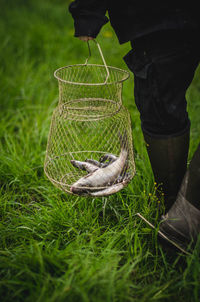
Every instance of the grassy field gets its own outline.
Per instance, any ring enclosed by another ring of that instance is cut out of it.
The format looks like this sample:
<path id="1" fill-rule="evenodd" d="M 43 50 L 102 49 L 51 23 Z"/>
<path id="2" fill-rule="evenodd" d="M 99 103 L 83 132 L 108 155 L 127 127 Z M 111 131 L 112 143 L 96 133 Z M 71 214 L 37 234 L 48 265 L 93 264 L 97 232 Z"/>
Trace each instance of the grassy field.
<path id="1" fill-rule="evenodd" d="M 68 12 L 68 1 L 60 0 L 0 0 L 1 7 L 0 30 L 0 74 L 1 86 L 0 95 L 1 99 L 0 142 L 0 182 L 1 186 L 0 209 L 0 301 L 46 302 L 131 301 L 169 301 L 194 302 L 200 300 L 200 264 L 199 255 L 200 241 L 192 255 L 188 256 L 166 252 L 158 242 L 156 233 L 147 227 L 135 214 L 139 212 L 152 222 L 157 223 L 157 204 L 153 179 L 140 127 L 139 115 L 134 104 L 133 95 L 133 76 L 124 84 L 123 97 L 124 104 L 130 111 L 132 122 L 136 167 L 137 173 L 129 186 L 119 193 L 106 198 L 89 199 L 68 195 L 54 187 L 44 174 L 43 169 L 46 147 L 52 113 L 58 102 L 58 85 L 53 76 L 54 70 L 62 66 L 78 63 L 84 63 L 88 53 L 87 45 L 73 37 L 73 21 Z M 121 46 L 108 23 L 101 32 L 98 39 L 108 64 L 127 69 L 122 59 L 130 48 L 129 43 Z M 188 108 L 192 121 L 190 158 L 198 143 L 200 128 L 199 118 L 200 108 L 200 71 L 198 70 L 188 93 Z M 93 45 L 91 63 L 101 63 L 97 49 Z"/>

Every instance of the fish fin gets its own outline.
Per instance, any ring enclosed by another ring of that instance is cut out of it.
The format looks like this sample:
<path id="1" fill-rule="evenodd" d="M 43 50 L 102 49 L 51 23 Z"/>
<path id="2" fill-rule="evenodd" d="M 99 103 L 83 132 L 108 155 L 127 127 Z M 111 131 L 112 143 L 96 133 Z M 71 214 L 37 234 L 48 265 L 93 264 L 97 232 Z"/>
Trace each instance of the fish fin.
<path id="1" fill-rule="evenodd" d="M 104 156 L 101 156 L 99 161 L 101 162 L 99 163 L 105 163 L 103 162 L 108 161 L 107 164 L 109 164 L 115 161 L 116 159 L 117 161 L 117 156 L 113 154 L 109 153 L 106 154 L 102 155 Z"/>

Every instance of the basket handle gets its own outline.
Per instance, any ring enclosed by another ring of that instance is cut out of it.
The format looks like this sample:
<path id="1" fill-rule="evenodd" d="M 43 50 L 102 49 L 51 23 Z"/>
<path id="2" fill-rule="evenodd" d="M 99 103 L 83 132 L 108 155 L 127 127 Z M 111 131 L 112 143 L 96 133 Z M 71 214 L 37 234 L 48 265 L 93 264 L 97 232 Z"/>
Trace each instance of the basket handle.
<path id="1" fill-rule="evenodd" d="M 110 74 L 109 71 L 109 70 L 104 57 L 100 46 L 98 42 L 94 39 L 91 40 L 95 42 L 97 46 L 101 57 L 107 73 L 106 78 L 104 84 L 106 84 Z M 89 54 L 89 56 L 86 60 L 85 64 L 83 65 L 87 65 L 88 63 L 88 61 L 91 56 L 91 49 L 89 43 L 89 39 L 87 42 Z"/>

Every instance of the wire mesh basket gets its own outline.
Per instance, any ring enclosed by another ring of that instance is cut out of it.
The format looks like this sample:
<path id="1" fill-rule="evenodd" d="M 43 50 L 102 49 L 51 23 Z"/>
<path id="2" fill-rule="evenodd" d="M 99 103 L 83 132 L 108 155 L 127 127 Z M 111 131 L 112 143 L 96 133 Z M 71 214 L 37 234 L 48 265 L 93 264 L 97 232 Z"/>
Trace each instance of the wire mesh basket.
<path id="1" fill-rule="evenodd" d="M 129 112 L 122 104 L 121 94 L 123 81 L 128 78 L 129 73 L 120 69 L 107 66 L 99 45 L 96 41 L 100 52 L 105 65 L 87 64 L 64 67 L 55 71 L 55 75 L 59 82 L 59 103 L 53 114 L 51 124 L 48 140 L 44 168 L 45 173 L 49 179 L 55 186 L 68 193 L 89 196 L 107 196 L 117 192 L 127 185 L 131 180 L 135 174 L 135 167 L 133 149 L 131 124 Z"/>

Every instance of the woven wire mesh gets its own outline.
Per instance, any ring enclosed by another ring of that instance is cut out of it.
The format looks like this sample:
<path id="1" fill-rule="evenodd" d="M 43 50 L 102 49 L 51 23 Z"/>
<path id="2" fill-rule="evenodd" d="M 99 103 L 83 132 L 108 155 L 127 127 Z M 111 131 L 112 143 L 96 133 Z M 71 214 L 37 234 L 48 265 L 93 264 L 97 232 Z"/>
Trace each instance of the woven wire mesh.
<path id="1" fill-rule="evenodd" d="M 113 116 L 102 117 L 99 119 L 87 118 L 89 117 L 79 119 L 78 115 L 79 111 L 74 113 L 74 109 L 65 111 L 61 105 L 54 110 L 51 124 L 45 162 L 45 172 L 47 176 L 54 185 L 68 193 L 72 193 L 70 189 L 79 179 L 89 174 L 87 171 L 80 170 L 72 165 L 71 160 L 86 161 L 86 159 L 90 159 L 98 161 L 106 154 L 111 154 L 119 158 L 122 146 L 127 150 L 127 154 L 126 163 L 120 172 L 121 180 L 119 180 L 119 174 L 112 180 L 112 184 L 106 183 L 100 186 L 92 187 L 84 187 L 84 193 L 87 192 L 90 196 L 90 191 L 101 190 L 108 188 L 111 185 L 122 182 L 124 177 L 126 177 L 126 184 L 132 179 L 135 173 L 135 168 L 132 141 L 132 134 L 130 122 L 130 117 L 127 109 L 122 106 Z"/>
<path id="2" fill-rule="evenodd" d="M 102 65 L 90 64 L 80 64 L 78 65 L 73 65 L 60 68 L 55 71 L 55 76 L 58 80 L 59 84 L 59 105 L 65 104 L 65 107 L 73 108 L 76 109 L 84 107 L 90 111 L 94 111 L 92 114 L 97 111 L 97 115 L 113 114 L 120 107 L 122 103 L 122 84 L 129 76 L 128 72 L 118 68 L 112 67 L 106 67 Z M 109 72 L 109 76 L 107 79 L 107 72 Z"/>

